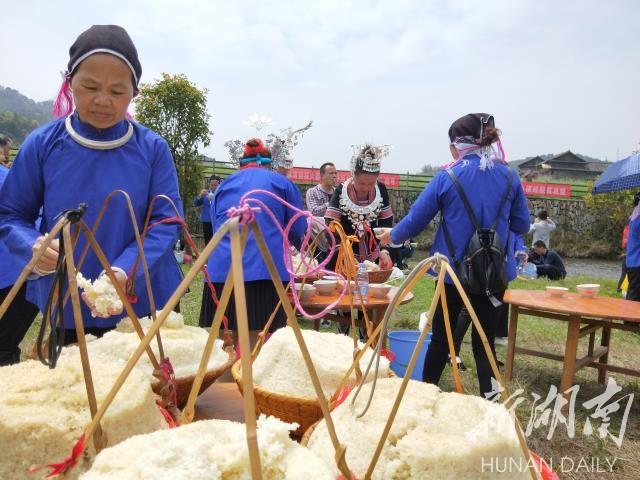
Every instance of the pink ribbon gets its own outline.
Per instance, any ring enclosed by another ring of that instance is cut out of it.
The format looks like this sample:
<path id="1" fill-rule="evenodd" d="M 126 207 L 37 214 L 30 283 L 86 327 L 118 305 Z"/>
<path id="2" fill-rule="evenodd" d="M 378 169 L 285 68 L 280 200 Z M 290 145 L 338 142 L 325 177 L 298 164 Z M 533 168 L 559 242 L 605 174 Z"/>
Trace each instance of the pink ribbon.
<path id="1" fill-rule="evenodd" d="M 244 200 L 238 208 L 234 207 L 230 207 L 227 211 L 226 214 L 228 218 L 240 217 L 239 223 L 246 225 L 254 221 L 255 217 L 255 213 L 260 212 L 260 208 L 256 207 L 252 207 Z"/>
<path id="2" fill-rule="evenodd" d="M 316 314 L 310 314 L 302 307 L 297 290 L 293 288 L 291 292 L 296 309 L 306 318 L 312 320 L 322 318 L 337 306 L 347 292 L 347 281 L 342 275 L 327 269 L 327 265 L 333 256 L 337 247 L 335 237 L 324 222 L 320 221 L 309 212 L 300 209 L 287 202 L 272 192 L 260 189 L 250 191 L 241 196 L 239 208 L 230 208 L 227 213 L 228 216 L 237 216 L 239 211 L 243 214 L 250 208 L 253 221 L 255 212 L 264 211 L 268 216 L 281 234 L 285 267 L 290 277 L 290 284 L 294 284 L 296 279 L 315 278 L 320 274 L 330 275 L 342 279 L 342 288 L 336 300 Z M 311 265 L 306 259 L 306 255 L 310 248 L 312 241 L 312 233 L 311 222 L 316 222 L 321 228 L 327 232 L 331 241 L 328 255 L 321 263 L 316 266 Z M 294 224 L 301 217 L 307 217 L 307 228 L 300 249 L 301 262 L 305 268 L 304 272 L 295 271 L 293 264 L 293 258 L 291 254 L 291 245 L 289 241 L 289 234 Z M 256 198 L 250 198 L 256 194 L 261 194 L 269 197 L 277 201 L 295 213 L 283 229 L 278 219 L 265 203 Z"/>

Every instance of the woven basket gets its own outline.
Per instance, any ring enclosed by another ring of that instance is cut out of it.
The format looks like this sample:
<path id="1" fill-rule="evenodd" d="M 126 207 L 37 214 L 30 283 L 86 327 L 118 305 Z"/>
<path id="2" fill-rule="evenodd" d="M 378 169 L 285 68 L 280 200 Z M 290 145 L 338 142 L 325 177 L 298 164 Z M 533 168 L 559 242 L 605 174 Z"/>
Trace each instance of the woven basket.
<path id="1" fill-rule="evenodd" d="M 228 353 L 228 360 L 222 365 L 214 369 L 206 371 L 198 395 L 204 392 L 210 386 L 232 366 L 236 360 L 236 355 L 235 351 L 232 347 L 228 347 L 224 350 Z M 175 377 L 177 404 L 179 409 L 183 409 L 187 402 L 195 378 L 195 374 L 187 377 Z M 152 383 L 152 389 L 157 395 L 161 395 L 161 383 L 158 381 Z"/>
<path id="2" fill-rule="evenodd" d="M 369 282 L 370 284 L 375 283 L 383 283 L 387 281 L 391 275 L 392 269 L 387 270 L 371 271 L 368 272 Z"/>
<path id="3" fill-rule="evenodd" d="M 254 394 L 256 405 L 256 412 L 274 416 L 287 423 L 297 423 L 300 427 L 291 433 L 291 435 L 300 438 L 313 425 L 323 418 L 322 412 L 319 401 L 315 398 L 294 396 L 271 391 L 254 384 Z M 242 374 L 240 360 L 233 365 L 231 370 L 233 377 L 242 393 L 243 389 L 242 384 Z M 333 396 L 329 401 L 329 409 L 332 410 L 336 399 Z M 389 369 L 389 377 L 396 375 Z"/>
<path id="4" fill-rule="evenodd" d="M 300 437 L 310 426 L 318 421 L 322 416 L 319 400 L 307 397 L 298 397 L 270 391 L 254 384 L 254 394 L 256 405 L 256 412 L 274 416 L 287 423 L 297 423 L 300 427 L 291 433 L 293 436 Z M 240 360 L 233 365 L 231 370 L 233 377 L 242 393 L 243 389 L 242 382 L 242 374 Z"/>

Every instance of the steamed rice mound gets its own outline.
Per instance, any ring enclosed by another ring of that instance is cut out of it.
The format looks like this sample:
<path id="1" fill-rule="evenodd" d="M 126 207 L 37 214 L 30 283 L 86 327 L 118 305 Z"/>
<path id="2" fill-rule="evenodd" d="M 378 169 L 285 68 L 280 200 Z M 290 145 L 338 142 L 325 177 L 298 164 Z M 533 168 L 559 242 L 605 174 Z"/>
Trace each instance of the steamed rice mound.
<path id="1" fill-rule="evenodd" d="M 47 469 L 31 474 L 26 471 L 32 466 L 61 461 L 69 455 L 73 446 L 91 421 L 79 351 L 77 347 L 69 347 L 64 350 L 55 369 L 51 369 L 37 361 L 30 360 L 14 365 L 0 368 L 0 446 L 0 479 L 40 479 L 46 477 Z M 108 438 L 108 445 L 113 445 L 133 435 L 151 432 L 165 427 L 166 423 L 157 408 L 154 395 L 142 372 L 134 368 L 100 423 Z M 103 401 L 123 368 L 119 365 L 115 365 L 112 359 L 90 353 L 90 362 L 98 406 Z M 89 467 L 82 458 L 79 465 L 64 478 L 76 478 L 79 472 Z M 92 442 L 90 438 L 86 443 L 92 458 L 95 453 Z"/>
<path id="2" fill-rule="evenodd" d="M 173 480 L 178 479 L 201 480 L 242 480 L 251 478 L 245 426 L 239 423 L 223 420 L 207 420 L 196 422 L 173 429 L 133 437 L 115 447 L 103 450 L 96 458 L 90 471 L 81 476 L 81 480 Z M 258 439 L 263 479 L 274 479 L 335 480 L 331 468 L 310 451 L 290 439 L 289 432 L 293 426 L 282 422 L 272 417 L 261 416 L 258 421 Z"/>
<path id="3" fill-rule="evenodd" d="M 197 371 L 202 354 L 209 335 L 206 329 L 185 325 L 181 313 L 171 312 L 160 330 L 162 342 L 165 354 L 171 360 L 176 378 L 194 375 Z M 131 320 L 127 317 L 118 324 L 115 330 L 106 333 L 102 338 L 94 340 L 89 343 L 89 351 L 112 357 L 122 368 L 140 344 L 140 339 L 133 327 Z M 218 368 L 228 361 L 228 354 L 220 347 L 220 343 L 213 348 L 208 364 L 207 370 Z M 147 373 L 150 381 L 156 380 L 153 376 L 153 368 L 147 354 L 143 353 L 137 365 Z M 143 316 L 140 320 L 143 331 L 147 331 L 152 323 L 152 318 Z M 155 338 L 149 343 L 155 355 L 159 359 L 158 345 Z"/>
<path id="4" fill-rule="evenodd" d="M 277 330 L 263 346 L 253 365 L 253 373 L 254 383 L 270 391 L 298 397 L 316 398 L 316 394 L 298 344 L 291 327 L 286 327 Z M 302 334 L 319 377 L 325 395 L 329 397 L 335 393 L 340 381 L 353 362 L 353 341 L 351 337 L 339 334 L 302 330 Z M 380 360 L 379 377 L 387 377 L 389 372 L 389 361 L 383 356 Z M 374 351 L 369 349 L 361 359 L 360 364 L 363 374 Z M 373 379 L 373 367 L 366 378 Z M 355 381 L 355 372 L 351 377 Z M 365 346 L 361 342 L 360 349 Z"/>
<path id="5" fill-rule="evenodd" d="M 513 458 L 515 464 L 525 466 L 527 462 L 520 448 L 513 421 L 505 407 L 476 396 L 442 392 L 434 385 L 414 381 L 410 381 L 373 474 L 373 479 L 397 480 L 404 479 L 487 479 L 491 478 L 530 479 L 530 474 L 525 468 L 520 472 L 513 470 L 501 474 L 482 469 L 483 457 L 487 466 L 493 457 L 495 465 L 504 465 L 505 459 Z M 361 412 L 367 401 L 371 384 L 364 386 L 352 410 L 351 403 L 354 392 L 331 413 L 339 439 L 347 448 L 347 463 L 359 478 L 363 478 L 384 428 L 402 380 L 396 377 L 378 380 L 372 403 L 364 417 L 357 419 L 356 414 Z M 334 451 L 327 432 L 326 424 L 323 420 L 315 427 L 307 446 L 327 462 L 334 458 Z"/>

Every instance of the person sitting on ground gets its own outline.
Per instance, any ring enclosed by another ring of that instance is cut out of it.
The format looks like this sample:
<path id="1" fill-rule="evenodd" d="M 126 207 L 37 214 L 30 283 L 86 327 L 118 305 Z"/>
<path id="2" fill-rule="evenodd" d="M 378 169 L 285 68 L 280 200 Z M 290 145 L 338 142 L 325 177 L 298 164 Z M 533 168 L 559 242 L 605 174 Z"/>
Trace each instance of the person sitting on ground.
<path id="1" fill-rule="evenodd" d="M 530 233 L 533 232 L 533 236 L 532 245 L 539 241 L 543 241 L 548 248 L 550 248 L 550 235 L 551 231 L 556 229 L 556 224 L 552 220 L 548 218 L 548 214 L 546 210 L 541 210 L 538 215 L 537 219 L 530 227 Z"/>
<path id="2" fill-rule="evenodd" d="M 537 273 L 538 277 L 546 277 L 552 280 L 557 280 L 564 279 L 566 275 L 566 270 L 563 262 L 560 256 L 554 251 L 547 248 L 546 244 L 543 241 L 539 240 L 534 243 L 533 248 L 529 255 L 530 261 L 536 265 Z"/>

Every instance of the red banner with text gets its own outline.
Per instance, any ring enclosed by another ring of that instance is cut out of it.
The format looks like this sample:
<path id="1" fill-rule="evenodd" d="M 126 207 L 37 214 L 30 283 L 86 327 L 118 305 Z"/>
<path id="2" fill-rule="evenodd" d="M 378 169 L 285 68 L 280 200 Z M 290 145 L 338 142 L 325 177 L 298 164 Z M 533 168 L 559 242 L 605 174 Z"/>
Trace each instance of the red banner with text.
<path id="1" fill-rule="evenodd" d="M 320 183 L 320 174 L 319 169 L 300 167 L 293 167 L 289 172 L 288 176 L 293 182 L 300 183 Z M 399 187 L 400 183 L 400 174 L 380 173 L 379 180 L 388 187 Z M 352 174 L 348 171 L 342 170 L 338 170 L 338 182 L 344 182 Z"/>
<path id="2" fill-rule="evenodd" d="M 570 198 L 571 194 L 571 185 L 565 184 L 537 183 L 529 182 L 521 182 L 526 196 L 556 197 L 563 198 Z"/>

